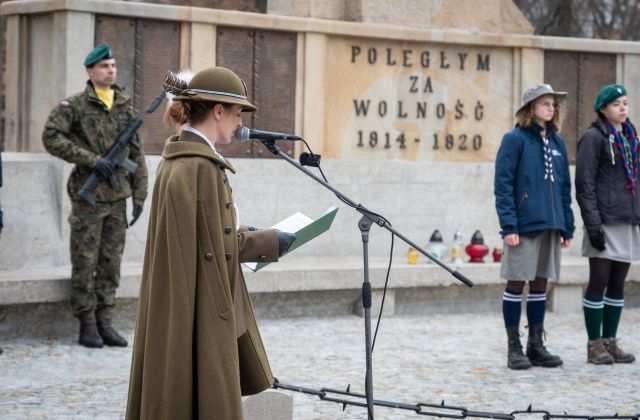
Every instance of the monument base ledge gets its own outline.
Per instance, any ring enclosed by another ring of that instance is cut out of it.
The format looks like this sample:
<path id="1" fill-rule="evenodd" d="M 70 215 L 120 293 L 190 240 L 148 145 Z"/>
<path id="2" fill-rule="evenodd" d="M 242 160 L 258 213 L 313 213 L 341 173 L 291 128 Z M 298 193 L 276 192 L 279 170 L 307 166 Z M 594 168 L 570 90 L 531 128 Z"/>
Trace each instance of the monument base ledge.
<path id="1" fill-rule="evenodd" d="M 357 258 L 335 259 L 322 258 L 314 259 L 293 259 L 285 257 L 279 263 L 269 265 L 255 273 L 243 266 L 245 277 L 249 290 L 253 295 L 275 293 L 322 292 L 360 289 L 364 278 L 362 260 Z M 9 271 L 0 271 L 0 305 L 63 301 L 69 299 L 70 266 L 61 266 L 38 269 L 25 269 Z M 438 288 L 456 285 L 467 288 L 449 273 L 434 263 L 421 262 L 412 266 L 404 262 L 394 262 L 389 276 L 388 289 Z M 571 256 L 563 258 L 560 281 L 554 284 L 555 288 L 585 287 L 588 279 L 588 264 L 585 258 Z M 450 266 L 470 278 L 477 286 L 501 285 L 505 282 L 500 277 L 500 264 L 492 262 L 486 263 L 468 263 L 458 266 Z M 120 287 L 118 291 L 118 298 L 137 298 L 139 289 L 142 266 L 138 264 L 126 264 L 122 266 Z M 370 281 L 374 290 L 381 290 L 384 286 L 388 261 L 378 259 L 370 261 Z M 632 264 L 628 279 L 637 283 L 640 279 L 640 262 Z M 474 288 L 469 288 L 469 294 Z"/>
<path id="2" fill-rule="evenodd" d="M 273 318 L 344 316 L 350 314 L 363 315 L 362 300 L 363 264 L 359 258 L 334 260 L 323 258 L 305 260 L 285 257 L 280 263 L 270 265 L 255 273 L 245 270 L 245 276 L 258 320 Z M 391 271 L 387 291 L 383 293 L 388 261 L 372 260 L 370 264 L 370 279 L 373 288 L 371 313 L 374 320 L 378 316 L 384 294 L 384 315 L 428 315 L 470 313 L 489 313 L 501 311 L 504 283 L 499 277 L 500 263 L 466 264 L 456 268 L 475 283 L 474 287 L 468 288 L 437 265 L 423 262 L 416 265 L 407 265 L 404 261 L 395 263 Z M 74 337 L 77 333 L 77 321 L 72 317 L 69 307 L 70 268 L 65 266 L 42 269 L 0 271 L 0 339 L 51 337 Z M 563 260 L 561 281 L 549 287 L 547 305 L 549 310 L 558 314 L 581 311 L 583 291 L 588 280 L 588 264 L 585 258 L 567 256 Z M 115 321 L 119 328 L 134 329 L 142 265 L 126 264 L 122 268 L 122 275 L 116 308 Z M 625 291 L 625 307 L 640 307 L 640 262 L 631 266 Z"/>

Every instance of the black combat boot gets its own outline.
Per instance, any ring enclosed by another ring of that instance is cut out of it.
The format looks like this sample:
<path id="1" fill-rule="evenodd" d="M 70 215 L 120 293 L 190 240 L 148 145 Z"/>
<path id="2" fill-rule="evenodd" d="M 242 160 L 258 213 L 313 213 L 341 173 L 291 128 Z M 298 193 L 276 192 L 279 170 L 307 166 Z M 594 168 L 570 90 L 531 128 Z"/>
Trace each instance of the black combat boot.
<path id="1" fill-rule="evenodd" d="M 105 345 L 110 346 L 123 347 L 127 347 L 128 343 L 123 337 L 119 335 L 109 322 L 105 321 L 98 321 L 98 331 L 103 340 Z"/>
<path id="2" fill-rule="evenodd" d="M 538 324 L 529 326 L 529 333 L 526 354 L 533 365 L 545 367 L 557 367 L 563 363 L 560 357 L 549 353 L 543 344 L 543 337 L 544 331 L 543 324 Z"/>
<path id="3" fill-rule="evenodd" d="M 516 370 L 531 368 L 531 363 L 526 355 L 524 355 L 520 339 L 520 335 L 518 327 L 507 327 L 508 345 L 508 368 Z"/>
<path id="4" fill-rule="evenodd" d="M 78 343 L 86 347 L 93 348 L 102 348 L 104 344 L 102 337 L 98 333 L 97 327 L 95 322 L 81 322 Z"/>

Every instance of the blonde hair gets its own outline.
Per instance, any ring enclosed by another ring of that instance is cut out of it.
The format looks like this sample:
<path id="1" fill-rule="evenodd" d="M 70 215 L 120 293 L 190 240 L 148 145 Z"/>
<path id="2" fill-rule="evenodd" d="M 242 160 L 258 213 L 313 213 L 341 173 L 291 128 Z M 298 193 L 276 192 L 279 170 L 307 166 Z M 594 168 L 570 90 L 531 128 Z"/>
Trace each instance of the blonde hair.
<path id="1" fill-rule="evenodd" d="M 534 110 L 533 109 L 535 104 L 538 100 L 542 98 L 542 96 L 535 100 L 528 103 L 526 107 L 516 113 L 517 123 L 521 126 L 527 128 L 531 127 L 531 126 L 535 120 Z M 560 105 L 556 98 L 554 98 L 554 104 L 555 102 L 553 118 L 550 122 L 556 130 L 560 130 Z"/>

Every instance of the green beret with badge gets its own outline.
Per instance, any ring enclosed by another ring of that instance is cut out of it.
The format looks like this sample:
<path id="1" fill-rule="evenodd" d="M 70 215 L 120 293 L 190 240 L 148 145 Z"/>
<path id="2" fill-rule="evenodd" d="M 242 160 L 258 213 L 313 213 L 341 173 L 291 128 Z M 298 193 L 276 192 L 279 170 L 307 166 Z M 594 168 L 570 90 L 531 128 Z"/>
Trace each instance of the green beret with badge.
<path id="1" fill-rule="evenodd" d="M 86 57 L 83 63 L 85 67 L 91 67 L 101 60 L 109 59 L 114 58 L 112 49 L 111 45 L 102 43 L 98 45 L 92 49 Z"/>
<path id="2" fill-rule="evenodd" d="M 602 87 L 598 93 L 594 102 L 594 109 L 597 113 L 600 109 L 616 99 L 622 96 L 626 96 L 627 92 L 624 86 L 620 84 L 609 84 Z"/>

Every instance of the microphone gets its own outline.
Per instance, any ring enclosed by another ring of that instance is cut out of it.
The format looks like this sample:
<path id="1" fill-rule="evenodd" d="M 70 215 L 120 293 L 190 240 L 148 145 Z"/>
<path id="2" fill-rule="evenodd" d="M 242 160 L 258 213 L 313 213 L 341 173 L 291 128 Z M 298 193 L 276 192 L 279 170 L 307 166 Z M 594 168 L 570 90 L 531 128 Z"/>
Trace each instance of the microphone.
<path id="1" fill-rule="evenodd" d="M 251 140 L 271 141 L 274 140 L 287 140 L 291 141 L 302 140 L 302 138 L 296 135 L 274 132 L 263 131 L 251 129 L 241 126 L 236 129 L 234 133 L 234 139 L 240 142 L 245 142 Z"/>

